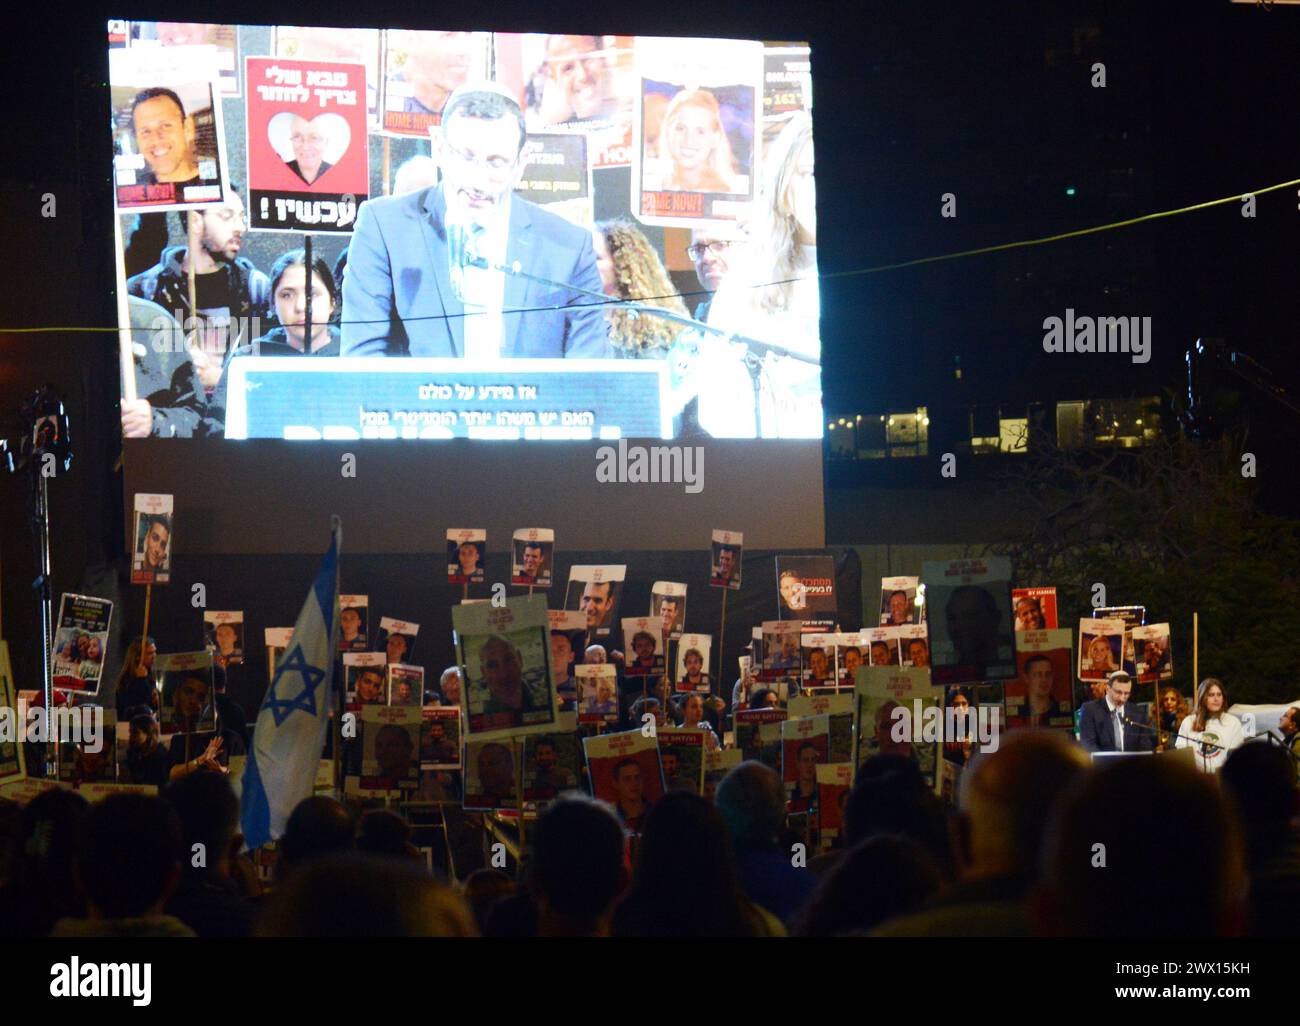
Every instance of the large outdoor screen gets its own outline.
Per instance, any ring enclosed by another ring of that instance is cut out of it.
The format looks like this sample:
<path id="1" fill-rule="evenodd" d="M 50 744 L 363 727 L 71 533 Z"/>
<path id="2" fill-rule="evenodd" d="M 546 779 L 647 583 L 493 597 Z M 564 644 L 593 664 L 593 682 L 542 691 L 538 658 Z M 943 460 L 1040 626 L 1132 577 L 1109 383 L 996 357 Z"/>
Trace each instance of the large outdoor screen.
<path id="1" fill-rule="evenodd" d="M 462 437 L 498 439 L 727 438 L 820 439 L 823 427 L 810 55 L 808 45 L 747 40 L 111 21 L 108 26 L 114 198 L 120 221 L 118 271 L 128 299 L 119 304 L 124 375 L 123 430 L 128 437 L 317 439 Z"/>

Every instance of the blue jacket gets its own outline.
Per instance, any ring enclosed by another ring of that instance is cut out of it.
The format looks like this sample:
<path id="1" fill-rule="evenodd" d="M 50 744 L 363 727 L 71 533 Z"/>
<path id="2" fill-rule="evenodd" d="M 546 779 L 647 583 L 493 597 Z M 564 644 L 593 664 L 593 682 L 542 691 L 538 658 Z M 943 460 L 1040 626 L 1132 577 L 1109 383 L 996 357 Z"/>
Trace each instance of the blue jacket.
<path id="1" fill-rule="evenodd" d="M 344 286 L 342 355 L 405 355 L 439 357 L 464 357 L 464 307 L 452 292 L 445 225 L 445 205 L 441 185 L 408 194 L 371 200 L 362 205 L 350 246 Z M 602 358 L 611 355 L 605 311 L 596 300 L 562 287 L 551 287 L 507 274 L 504 295 L 505 314 L 501 355 L 508 358 L 543 357 Z M 517 196 L 512 196 L 506 265 L 518 261 L 525 272 L 599 293 L 602 287 L 590 233 Z"/>

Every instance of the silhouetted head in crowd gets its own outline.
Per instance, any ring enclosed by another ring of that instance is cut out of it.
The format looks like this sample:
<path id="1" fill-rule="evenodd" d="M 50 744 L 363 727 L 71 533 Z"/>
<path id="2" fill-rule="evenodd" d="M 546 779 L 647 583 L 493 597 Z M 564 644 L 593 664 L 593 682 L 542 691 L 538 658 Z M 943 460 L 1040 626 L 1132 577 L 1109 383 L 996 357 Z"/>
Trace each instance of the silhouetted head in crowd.
<path id="1" fill-rule="evenodd" d="M 176 811 L 181 825 L 184 852 L 192 852 L 195 844 L 203 844 L 205 871 L 218 875 L 227 875 L 231 858 L 236 857 L 244 839 L 239 832 L 239 804 L 227 776 L 215 773 L 192 773 L 167 786 L 164 796 Z M 182 863 L 186 871 L 194 869 L 192 857 Z"/>
<path id="2" fill-rule="evenodd" d="M 1037 873 L 1038 856 L 1052 806 L 1078 775 L 1090 769 L 1087 754 L 1058 731 L 1022 731 L 1004 736 L 997 751 L 978 754 L 962 775 L 957 836 L 957 854 L 962 874 L 973 877 L 1010 876 L 1033 878 Z"/>
<path id="3" fill-rule="evenodd" d="M 845 845 L 849 848 L 878 835 L 901 835 L 915 840 L 927 850 L 945 876 L 950 875 L 952 860 L 944 808 L 923 776 L 915 760 L 904 756 L 878 755 L 870 758 L 859 767 L 844 810 Z"/>
<path id="4" fill-rule="evenodd" d="M 513 878 L 499 869 L 485 867 L 474 870 L 465 880 L 462 886 L 462 895 L 468 903 L 479 931 L 483 932 L 492 908 L 503 899 L 515 894 L 518 889 Z"/>
<path id="5" fill-rule="evenodd" d="M 774 847 L 783 828 L 785 815 L 785 792 L 779 776 L 764 764 L 751 760 L 742 763 L 728 772 L 718 784 L 715 794 L 715 802 L 725 821 L 737 850 L 755 849 L 760 850 Z"/>
<path id="6" fill-rule="evenodd" d="M 74 866 L 80 849 L 84 818 L 89 807 L 85 799 L 71 790 L 51 789 L 38 795 L 22 808 L 10 848 L 10 876 L 0 914 L 0 933 L 18 936 L 45 936 L 60 917 L 81 917 L 85 912 L 84 895 Z"/>
<path id="7" fill-rule="evenodd" d="M 539 915 L 539 934 L 543 936 L 589 936 L 607 933 L 612 906 L 627 884 L 624 862 L 624 837 L 621 824 L 606 806 L 578 794 L 553 802 L 539 817 L 532 849 L 530 884 Z"/>
<path id="8" fill-rule="evenodd" d="M 1104 937 L 1176 936 L 1181 937 L 1236 936 L 1243 928 L 1245 879 L 1239 831 L 1215 780 L 1179 760 L 1158 757 L 1126 759 L 1080 776 L 1053 809 L 1044 846 L 1041 882 L 1031 902 L 1031 913 L 1036 932 L 1045 935 Z"/>
<path id="9" fill-rule="evenodd" d="M 410 842 L 411 828 L 407 821 L 395 812 L 384 809 L 374 809 L 364 813 L 361 818 L 355 845 L 357 850 L 371 854 L 414 859 L 420 857 L 419 851 Z"/>
<path id="10" fill-rule="evenodd" d="M 354 823 L 346 808 L 332 798 L 321 796 L 314 796 L 303 800 L 295 807 L 286 824 L 285 831 L 279 842 L 279 858 L 276 868 L 278 880 L 283 880 L 305 862 L 323 856 L 353 850 Z"/>
<path id="11" fill-rule="evenodd" d="M 1284 828 L 1300 809 L 1300 794 L 1298 790 L 1294 759 L 1284 749 L 1261 743 L 1251 743 L 1243 745 L 1229 753 L 1219 779 L 1248 834 L 1253 835 L 1256 831 Z"/>
<path id="12" fill-rule="evenodd" d="M 738 936 L 751 934 L 753 927 L 747 916 L 748 904 L 742 893 L 734 855 L 724 821 L 717 808 L 696 795 L 681 791 L 668 793 L 650 810 L 641 839 L 630 890 L 615 912 L 614 933 L 620 936 Z"/>
<path id="13" fill-rule="evenodd" d="M 467 907 L 456 892 L 438 882 L 413 860 L 383 858 L 357 853 L 328 855 L 301 866 L 273 894 L 255 933 L 270 937 L 474 937 L 478 932 Z"/>
<path id="14" fill-rule="evenodd" d="M 748 708 L 752 709 L 773 708 L 779 706 L 779 695 L 771 689 L 765 687 L 761 687 L 752 691 Z"/>
<path id="15" fill-rule="evenodd" d="M 22 806 L 10 799 L 0 798 L 0 889 L 11 880 L 11 869 L 15 855 L 14 850 L 14 839 L 18 833 L 22 814 Z"/>
<path id="16" fill-rule="evenodd" d="M 170 804 L 160 798 L 138 794 L 115 794 L 90 807 L 83 824 L 81 849 L 76 868 L 85 892 L 91 919 L 125 919 L 159 914 L 179 881 L 182 861 L 182 835 L 180 819 Z"/>
<path id="17" fill-rule="evenodd" d="M 869 930 L 887 920 L 914 912 L 941 887 L 942 877 L 938 866 L 922 846 L 908 838 L 897 836 L 877 836 L 862 842 L 847 852 L 821 881 L 809 903 L 796 920 L 794 932 L 802 936 L 830 937 L 853 931 Z"/>

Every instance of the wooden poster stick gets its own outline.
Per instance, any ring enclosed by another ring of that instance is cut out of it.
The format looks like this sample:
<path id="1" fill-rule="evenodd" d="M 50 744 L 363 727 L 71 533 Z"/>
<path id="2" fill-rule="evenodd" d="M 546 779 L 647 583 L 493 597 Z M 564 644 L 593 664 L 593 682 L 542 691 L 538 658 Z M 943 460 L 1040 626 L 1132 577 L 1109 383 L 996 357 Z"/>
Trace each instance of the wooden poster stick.
<path id="1" fill-rule="evenodd" d="M 120 218 L 115 210 L 114 214 L 115 248 L 116 299 L 117 306 L 120 367 L 123 399 L 127 401 L 137 400 L 137 388 L 131 332 L 123 246 Z"/>
<path id="2" fill-rule="evenodd" d="M 143 626 L 140 644 L 139 660 L 137 665 L 137 669 L 144 669 L 146 656 L 149 620 L 150 613 L 152 582 L 146 584 L 146 595 L 143 619 Z"/>

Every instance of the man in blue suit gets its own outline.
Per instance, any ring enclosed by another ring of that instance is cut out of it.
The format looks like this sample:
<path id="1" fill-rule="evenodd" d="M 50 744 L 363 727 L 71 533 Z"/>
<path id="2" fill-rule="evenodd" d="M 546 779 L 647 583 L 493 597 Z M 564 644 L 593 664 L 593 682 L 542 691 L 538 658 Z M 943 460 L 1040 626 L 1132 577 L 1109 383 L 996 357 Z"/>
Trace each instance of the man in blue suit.
<path id="1" fill-rule="evenodd" d="M 443 177 L 441 184 L 406 195 L 372 200 L 362 206 L 349 250 L 342 317 L 342 354 L 459 357 L 490 360 L 505 358 L 603 358 L 611 355 L 604 309 L 596 300 L 563 286 L 569 283 L 599 294 L 602 286 L 590 233 L 512 194 L 523 170 L 524 120 L 517 102 L 504 90 L 490 83 L 457 89 L 444 106 L 442 133 L 435 141 Z M 474 262 L 476 257 L 559 283 L 551 287 Z"/>
<path id="2" fill-rule="evenodd" d="M 1129 724 L 1123 721 L 1128 718 L 1127 703 L 1132 691 L 1132 677 L 1120 669 L 1111 673 L 1107 679 L 1107 689 L 1102 698 L 1085 703 L 1081 708 L 1079 728 L 1081 745 L 1089 752 L 1126 752 L 1150 750 L 1153 746 L 1154 733 L 1150 727 L 1135 718 Z"/>

